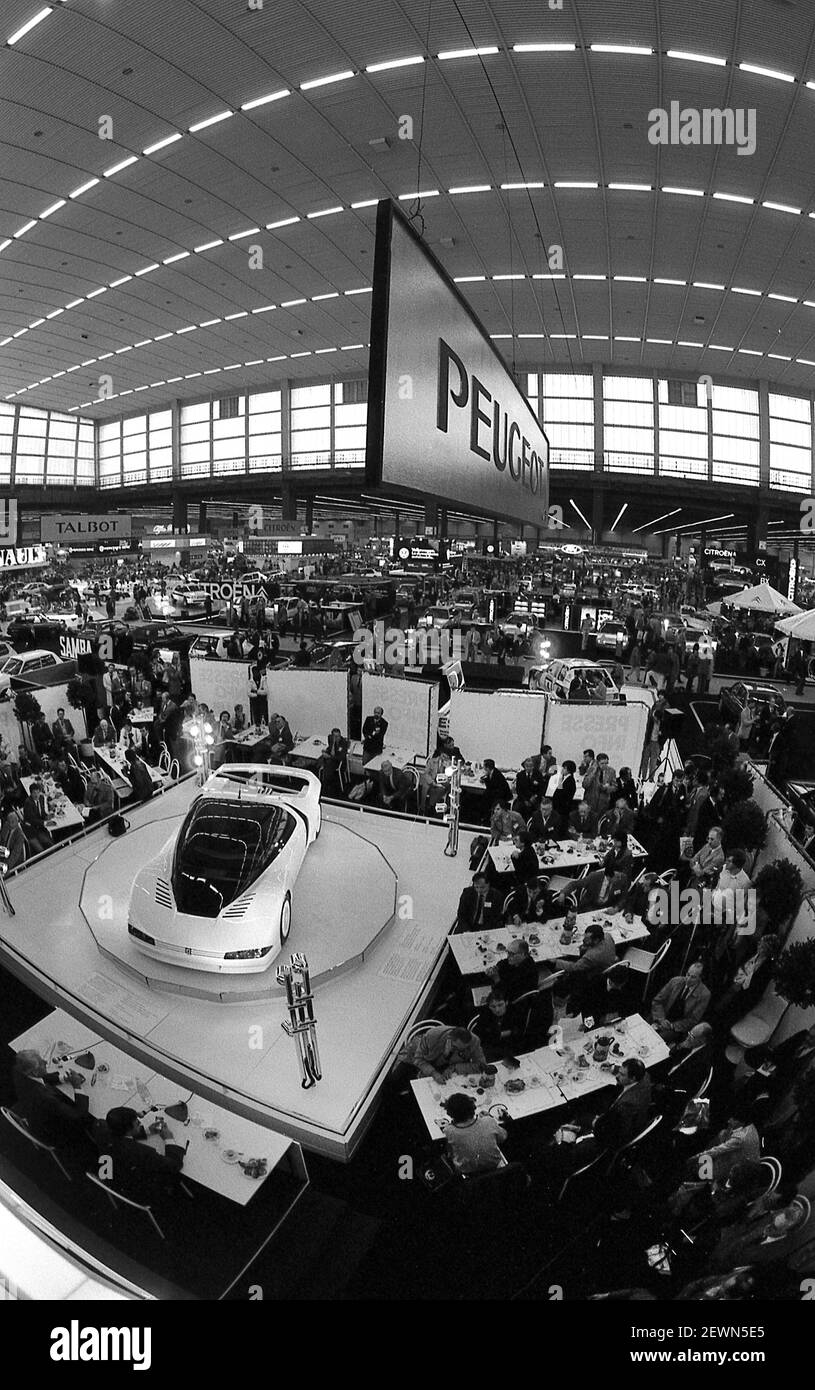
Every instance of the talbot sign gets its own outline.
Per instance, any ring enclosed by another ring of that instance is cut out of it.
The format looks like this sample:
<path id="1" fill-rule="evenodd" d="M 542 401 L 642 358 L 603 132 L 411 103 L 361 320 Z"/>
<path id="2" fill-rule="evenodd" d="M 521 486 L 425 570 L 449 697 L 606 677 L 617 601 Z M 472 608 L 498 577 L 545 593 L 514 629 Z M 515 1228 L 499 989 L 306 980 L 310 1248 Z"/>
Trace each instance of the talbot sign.
<path id="1" fill-rule="evenodd" d="M 131 537 L 131 516 L 125 514 L 114 513 L 97 515 L 79 514 L 62 514 L 46 515 L 41 518 L 41 541 L 69 547 L 74 542 L 95 542 L 117 540 Z"/>

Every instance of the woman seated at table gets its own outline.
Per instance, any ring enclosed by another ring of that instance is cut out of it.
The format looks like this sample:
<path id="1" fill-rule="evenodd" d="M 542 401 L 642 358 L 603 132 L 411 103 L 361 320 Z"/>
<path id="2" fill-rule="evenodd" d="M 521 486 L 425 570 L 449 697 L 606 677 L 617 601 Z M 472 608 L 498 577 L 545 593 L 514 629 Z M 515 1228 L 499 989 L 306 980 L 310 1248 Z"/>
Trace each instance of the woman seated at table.
<path id="1" fill-rule="evenodd" d="M 116 734 L 112 724 L 105 715 L 100 720 L 92 736 L 92 742 L 94 747 L 105 747 L 112 748 L 116 741 Z"/>
<path id="2" fill-rule="evenodd" d="M 457 1172 L 471 1174 L 488 1172 L 504 1166 L 506 1161 L 500 1147 L 506 1138 L 506 1131 L 491 1114 L 477 1115 L 475 1101 L 472 1096 L 456 1093 L 448 1098 L 444 1105 L 451 1122 L 445 1133 L 449 1157 Z"/>

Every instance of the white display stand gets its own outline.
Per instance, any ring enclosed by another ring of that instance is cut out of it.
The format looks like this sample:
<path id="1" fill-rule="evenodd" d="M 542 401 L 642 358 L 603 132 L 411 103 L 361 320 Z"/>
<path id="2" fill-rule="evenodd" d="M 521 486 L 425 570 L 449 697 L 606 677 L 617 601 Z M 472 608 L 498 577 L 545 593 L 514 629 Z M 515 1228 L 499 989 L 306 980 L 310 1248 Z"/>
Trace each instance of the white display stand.
<path id="1" fill-rule="evenodd" d="M 389 747 L 412 750 L 416 755 L 427 756 L 435 748 L 438 722 L 438 686 L 431 682 L 376 675 L 364 672 L 362 678 L 362 723 L 380 705 L 388 724 L 386 743 Z"/>
<path id="2" fill-rule="evenodd" d="M 539 693 L 498 691 L 492 693 L 466 690 L 451 694 L 449 724 L 451 735 L 467 760 L 483 762 L 484 757 L 493 759 L 499 768 L 519 768 L 524 759 L 539 754 L 541 747 L 547 698 Z"/>
<path id="3" fill-rule="evenodd" d="M 312 671 L 306 668 L 266 672 L 269 711 L 284 715 L 292 729 L 308 734 L 322 734 L 325 738 L 333 727 L 338 726 L 345 737 L 348 733 L 347 674 L 343 671 Z M 249 715 L 249 681 L 252 664 L 234 661 L 196 660 L 191 663 L 192 690 L 197 699 L 209 705 L 217 718 L 224 709 L 232 713 L 236 704 L 241 704 Z"/>
<path id="4" fill-rule="evenodd" d="M 613 768 L 629 767 L 635 777 L 639 774 L 642 759 L 649 712 L 647 704 L 633 701 L 625 704 L 588 704 L 550 700 L 547 696 L 547 707 L 544 725 L 544 742 L 549 744 L 559 764 L 566 758 L 579 762 L 583 750 L 590 747 L 595 753 L 606 752 Z"/>

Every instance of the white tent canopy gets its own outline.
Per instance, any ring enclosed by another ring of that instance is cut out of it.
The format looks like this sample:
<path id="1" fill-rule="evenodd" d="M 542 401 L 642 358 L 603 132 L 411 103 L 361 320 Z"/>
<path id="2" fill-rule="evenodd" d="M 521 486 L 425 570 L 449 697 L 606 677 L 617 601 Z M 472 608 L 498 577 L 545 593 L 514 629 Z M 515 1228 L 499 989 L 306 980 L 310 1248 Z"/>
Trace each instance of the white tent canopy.
<path id="1" fill-rule="evenodd" d="M 783 632 L 786 636 L 795 638 L 802 641 L 808 641 L 815 640 L 815 610 L 806 610 L 785 618 L 775 624 L 776 630 Z"/>
<path id="2" fill-rule="evenodd" d="M 783 616 L 801 613 L 801 609 L 766 581 L 762 582 L 726 598 L 724 602 L 738 608 L 765 613 L 773 613 Z"/>

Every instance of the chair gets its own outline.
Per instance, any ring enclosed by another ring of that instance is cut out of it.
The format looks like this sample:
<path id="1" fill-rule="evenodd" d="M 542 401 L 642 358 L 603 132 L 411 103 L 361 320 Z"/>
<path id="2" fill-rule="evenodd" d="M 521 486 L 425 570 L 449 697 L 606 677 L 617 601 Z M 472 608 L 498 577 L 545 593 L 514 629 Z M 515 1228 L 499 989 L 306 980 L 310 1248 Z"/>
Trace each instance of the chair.
<path id="1" fill-rule="evenodd" d="M 405 803 L 406 808 L 410 797 L 414 798 L 415 809 L 417 816 L 419 813 L 419 799 L 420 777 L 419 771 L 415 767 L 407 766 L 401 770 L 409 776 L 412 784 L 410 790 L 407 795 Z"/>
<path id="2" fill-rule="evenodd" d="M 6 1107 L 0 1107 L 0 1112 L 5 1120 L 37 1150 L 50 1155 L 67 1180 L 72 1181 L 71 1176 L 60 1159 L 54 1145 L 48 1145 L 34 1136 L 31 1131 L 26 1120 L 22 1117 L 16 1115 L 13 1111 Z"/>
<path id="3" fill-rule="evenodd" d="M 581 1194 L 586 1198 L 591 1194 L 592 1198 L 596 1200 L 597 1188 L 589 1179 L 597 1174 L 609 1161 L 609 1151 L 605 1148 L 591 1160 L 567 1176 L 558 1194 L 557 1203 L 563 1202 L 568 1192 L 574 1204 L 575 1196 Z M 579 1153 L 579 1144 L 576 1149 Z"/>
<path id="4" fill-rule="evenodd" d="M 519 1024 L 519 1030 L 523 1035 L 533 1030 L 533 1019 L 537 1014 L 539 1029 L 543 1024 L 543 1020 L 539 1017 L 546 1005 L 546 1018 L 547 1030 L 551 1023 L 552 1007 L 548 996 L 551 990 L 551 985 L 528 991 L 514 1000 L 507 1011 L 512 1013 Z M 566 972 L 557 972 L 561 974 Z"/>
<path id="5" fill-rule="evenodd" d="M 608 1177 L 627 1164 L 631 1164 L 635 1156 L 648 1138 L 652 1136 L 663 1123 L 665 1118 L 661 1113 L 651 1118 L 640 1132 L 614 1152 L 608 1170 Z"/>
<path id="6" fill-rule="evenodd" d="M 410 1029 L 404 1040 L 404 1045 L 408 1044 L 416 1037 L 420 1036 L 432 1027 L 440 1027 L 445 1026 L 439 1019 L 427 1019 L 416 1023 Z"/>
<path id="7" fill-rule="evenodd" d="M 171 761 L 167 771 L 167 775 L 170 780 L 178 780 L 180 776 L 180 764 L 178 758 L 174 757 Z"/>
<path id="8" fill-rule="evenodd" d="M 637 973 L 645 976 L 643 991 L 643 1004 L 647 998 L 651 982 L 656 970 L 667 954 L 671 943 L 670 935 L 663 943 L 656 952 L 652 953 L 634 946 L 629 947 L 622 959 L 622 963 Z"/>
<path id="9" fill-rule="evenodd" d="M 159 771 L 166 775 L 169 774 L 172 762 L 172 759 L 169 748 L 166 742 L 162 741 L 160 748 L 160 752 L 158 762 Z"/>
<path id="10" fill-rule="evenodd" d="M 733 1025 L 730 1032 L 731 1045 L 744 1051 L 767 1044 L 774 1033 L 789 1005 L 776 992 L 772 983 L 762 998 L 748 1014 Z M 731 1061 L 731 1048 L 728 1047 L 728 1056 Z"/>
<path id="11" fill-rule="evenodd" d="M 119 1202 L 132 1209 L 144 1212 L 148 1217 L 158 1235 L 162 1240 L 166 1238 L 153 1213 L 151 1207 L 147 1204 L 139 1203 L 119 1192 L 90 1171 L 86 1171 L 85 1177 L 95 1186 L 105 1193 L 115 1210 Z"/>
<path id="12" fill-rule="evenodd" d="M 505 917 L 511 909 L 518 897 L 518 890 L 512 889 L 505 897 L 502 908 L 502 917 Z"/>
<path id="13" fill-rule="evenodd" d="M 779 1186 L 782 1174 L 782 1165 L 780 1161 L 774 1157 L 768 1156 L 764 1156 L 759 1160 L 760 1165 L 767 1175 L 768 1185 L 765 1191 L 762 1195 L 766 1196 L 775 1192 Z"/>

